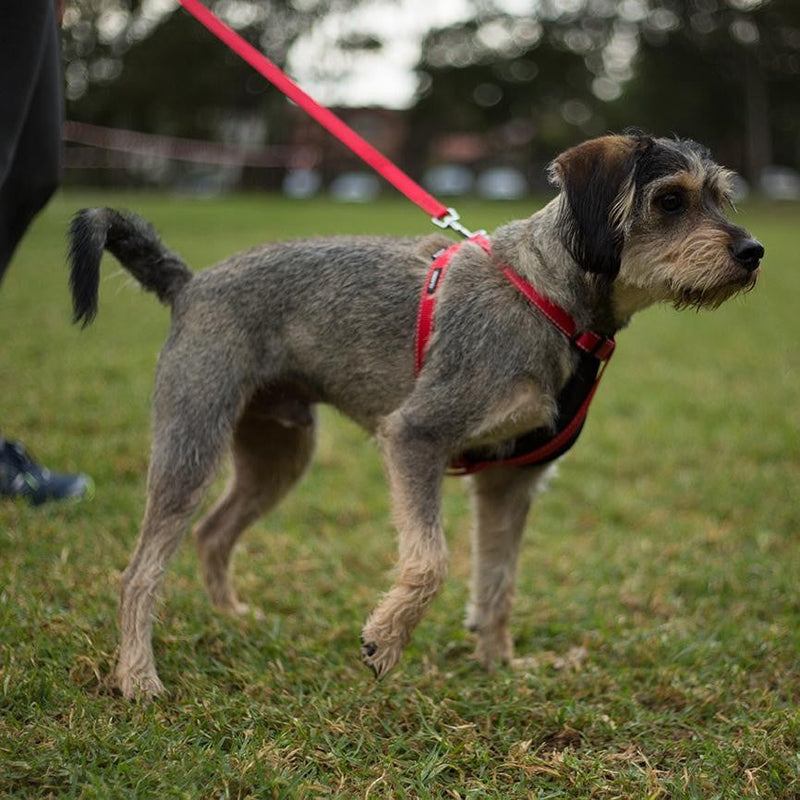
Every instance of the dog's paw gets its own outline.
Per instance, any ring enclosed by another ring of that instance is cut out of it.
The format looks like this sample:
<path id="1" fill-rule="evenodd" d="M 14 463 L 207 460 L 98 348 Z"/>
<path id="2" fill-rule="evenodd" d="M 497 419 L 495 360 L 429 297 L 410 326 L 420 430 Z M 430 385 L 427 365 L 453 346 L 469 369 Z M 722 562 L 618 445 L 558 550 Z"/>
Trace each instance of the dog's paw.
<path id="1" fill-rule="evenodd" d="M 402 642 L 382 639 L 372 627 L 369 622 L 360 636 L 362 662 L 372 670 L 377 680 L 382 679 L 401 659 L 404 647 Z"/>
<path id="2" fill-rule="evenodd" d="M 165 688 L 155 672 L 140 675 L 118 669 L 115 678 L 115 685 L 125 699 L 130 700 L 141 700 L 146 701 L 165 693 Z"/>
<path id="3" fill-rule="evenodd" d="M 471 602 L 466 608 L 463 624 L 464 628 L 470 633 L 477 634 L 481 628 L 479 614 L 476 606 Z"/>
<path id="4" fill-rule="evenodd" d="M 227 606 L 223 610 L 232 616 L 246 619 L 251 618 L 258 622 L 262 622 L 266 619 L 266 615 L 259 607 L 250 605 L 241 601 L 235 600 L 232 604 Z"/>
<path id="5" fill-rule="evenodd" d="M 473 658 L 486 670 L 491 673 L 499 666 L 511 663 L 513 658 L 513 640 L 507 628 L 504 626 L 477 631 L 478 639 Z"/>

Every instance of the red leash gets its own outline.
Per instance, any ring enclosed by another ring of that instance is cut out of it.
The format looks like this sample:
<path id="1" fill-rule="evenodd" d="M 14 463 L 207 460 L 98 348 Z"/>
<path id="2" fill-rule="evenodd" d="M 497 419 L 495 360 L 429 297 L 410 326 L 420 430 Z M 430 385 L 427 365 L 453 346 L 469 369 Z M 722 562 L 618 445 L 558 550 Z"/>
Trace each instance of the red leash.
<path id="1" fill-rule="evenodd" d="M 430 215 L 433 223 L 442 228 L 450 228 L 479 246 L 491 257 L 491 245 L 482 232 L 474 234 L 460 224 L 458 212 L 443 205 L 328 109 L 316 102 L 271 61 L 223 22 L 198 0 L 179 0 L 182 6 L 217 37 L 417 206 Z M 561 430 L 545 442 L 524 453 L 499 461 L 472 461 L 463 457 L 455 460 L 450 468 L 451 474 L 469 474 L 499 463 L 516 466 L 545 463 L 566 451 L 578 436 L 603 371 L 602 367 L 583 396 L 578 410 Z M 526 281 L 509 268 L 501 266 L 504 275 L 538 310 L 578 348 L 604 367 L 614 350 L 614 339 L 591 331 L 578 332 L 574 320 L 566 311 L 540 294 Z M 436 295 L 453 257 L 461 247 L 459 242 L 437 254 L 429 271 L 420 301 L 417 323 L 415 354 L 415 370 L 418 375 L 424 364 L 425 352 L 433 330 Z"/>
<path id="2" fill-rule="evenodd" d="M 405 196 L 429 215 L 438 227 L 451 229 L 466 237 L 472 233 L 461 225 L 456 211 L 445 206 L 412 179 L 332 112 L 317 102 L 294 82 L 274 63 L 223 22 L 199 0 L 179 0 L 182 6 L 202 24 L 290 99 L 363 160 Z"/>

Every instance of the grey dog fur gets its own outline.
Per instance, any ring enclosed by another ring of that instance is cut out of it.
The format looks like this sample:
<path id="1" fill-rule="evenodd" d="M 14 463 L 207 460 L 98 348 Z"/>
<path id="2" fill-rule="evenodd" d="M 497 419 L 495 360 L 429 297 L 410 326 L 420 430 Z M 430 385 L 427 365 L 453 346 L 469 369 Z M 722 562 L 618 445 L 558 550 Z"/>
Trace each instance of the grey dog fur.
<path id="1" fill-rule="evenodd" d="M 406 239 L 351 237 L 272 243 L 244 252 L 196 275 L 162 244 L 148 222 L 107 208 L 79 211 L 71 227 L 71 281 L 76 320 L 87 324 L 96 313 L 101 256 L 108 249 L 143 286 L 172 308 L 172 326 L 156 368 L 147 504 L 138 545 L 123 578 L 120 612 L 121 645 L 115 680 L 126 697 L 162 692 L 151 647 L 153 606 L 169 559 L 179 543 L 225 450 L 232 449 L 234 469 L 228 490 L 195 531 L 204 578 L 215 605 L 232 612 L 245 612 L 229 581 L 230 554 L 245 527 L 279 501 L 303 473 L 313 451 L 316 403 L 328 403 L 375 435 L 383 453 L 398 533 L 399 557 L 394 583 L 368 620 L 362 633 L 362 657 L 380 678 L 398 661 L 410 634 L 444 581 L 448 556 L 440 516 L 440 488 L 448 461 L 466 449 L 480 449 L 486 457 L 503 455 L 520 433 L 554 423 L 557 395 L 577 365 L 575 347 L 519 294 L 497 267 L 506 264 L 574 316 L 579 328 L 613 335 L 636 310 L 657 301 L 711 307 L 755 283 L 758 264 L 750 234 L 725 220 L 720 208 L 728 193 L 728 176 L 696 143 L 633 134 L 596 139 L 565 152 L 554 163 L 552 176 L 562 192 L 529 219 L 510 222 L 491 234 L 493 257 L 467 242 L 454 258 L 437 304 L 434 336 L 421 375 L 414 375 L 414 335 L 420 289 L 433 254 L 452 240 L 442 235 Z M 473 533 L 473 571 L 468 626 L 478 634 L 477 659 L 487 667 L 512 659 L 508 627 L 519 544 L 528 507 L 546 469 L 496 466 L 472 478 L 476 523 Z M 686 212 L 677 217 L 658 208 L 666 191 L 682 196 Z M 739 255 L 744 243 L 751 243 L 749 262 Z"/>

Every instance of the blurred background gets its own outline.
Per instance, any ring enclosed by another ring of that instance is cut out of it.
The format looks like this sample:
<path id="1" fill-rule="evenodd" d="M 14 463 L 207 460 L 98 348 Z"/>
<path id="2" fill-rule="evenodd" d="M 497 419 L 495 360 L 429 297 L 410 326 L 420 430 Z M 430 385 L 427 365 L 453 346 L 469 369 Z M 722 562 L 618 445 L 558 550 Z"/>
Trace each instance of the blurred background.
<path id="1" fill-rule="evenodd" d="M 800 2 L 794 0 L 348 0 L 217 0 L 208 4 L 234 29 L 288 71 L 313 96 L 332 107 L 358 132 L 439 196 L 475 195 L 490 199 L 517 199 L 545 188 L 545 166 L 559 151 L 583 139 L 634 125 L 656 134 L 688 136 L 709 145 L 715 157 L 741 174 L 738 191 L 780 199 L 800 198 Z M 197 195 L 260 188 L 302 198 L 321 194 L 345 201 L 365 201 L 388 189 L 354 157 L 171 0 L 69 0 L 62 26 L 66 101 L 66 185 L 168 187 Z"/>

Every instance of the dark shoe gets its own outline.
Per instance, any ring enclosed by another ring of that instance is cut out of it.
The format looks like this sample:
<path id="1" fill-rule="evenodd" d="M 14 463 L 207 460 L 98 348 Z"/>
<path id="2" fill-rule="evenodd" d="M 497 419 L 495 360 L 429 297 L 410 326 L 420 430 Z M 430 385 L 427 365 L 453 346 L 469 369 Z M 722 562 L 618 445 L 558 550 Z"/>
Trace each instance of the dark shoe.
<path id="1" fill-rule="evenodd" d="M 37 506 L 48 501 L 71 499 L 82 499 L 91 493 L 93 485 L 90 478 L 83 474 L 57 474 L 35 463 L 21 443 L 0 439 L 0 497 L 11 498 L 26 498 L 32 505 Z"/>

